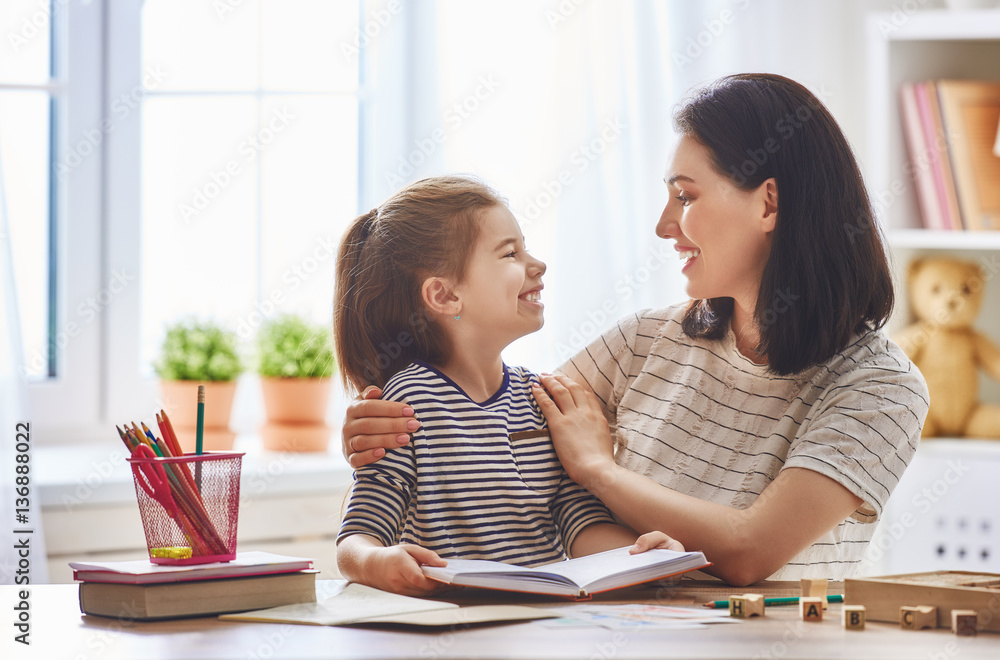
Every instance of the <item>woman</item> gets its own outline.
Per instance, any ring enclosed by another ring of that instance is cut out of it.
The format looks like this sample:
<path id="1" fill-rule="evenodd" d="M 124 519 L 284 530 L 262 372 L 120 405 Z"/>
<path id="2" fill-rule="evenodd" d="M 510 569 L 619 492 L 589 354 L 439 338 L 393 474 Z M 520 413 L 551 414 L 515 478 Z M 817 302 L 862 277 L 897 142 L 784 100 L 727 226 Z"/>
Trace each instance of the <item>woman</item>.
<path id="1" fill-rule="evenodd" d="M 802 85 L 776 75 L 744 74 L 726 77 L 701 90 L 674 115 L 680 139 L 665 177 L 671 196 L 656 227 L 657 235 L 676 242 L 691 302 L 627 317 L 560 368 L 562 375 L 543 378 L 535 396 L 546 415 L 560 460 L 571 477 L 601 499 L 621 521 L 641 533 L 661 528 L 690 549 L 702 550 L 715 565 L 709 572 L 736 586 L 766 579 L 850 576 L 861 560 L 883 507 L 913 454 L 927 410 L 927 388 L 917 369 L 881 330 L 893 306 L 891 278 L 869 197 L 848 143 L 827 109 Z M 418 422 L 404 405 L 364 399 L 351 405 L 344 428 L 345 451 L 354 465 L 367 464 L 406 439 L 404 432 Z"/>

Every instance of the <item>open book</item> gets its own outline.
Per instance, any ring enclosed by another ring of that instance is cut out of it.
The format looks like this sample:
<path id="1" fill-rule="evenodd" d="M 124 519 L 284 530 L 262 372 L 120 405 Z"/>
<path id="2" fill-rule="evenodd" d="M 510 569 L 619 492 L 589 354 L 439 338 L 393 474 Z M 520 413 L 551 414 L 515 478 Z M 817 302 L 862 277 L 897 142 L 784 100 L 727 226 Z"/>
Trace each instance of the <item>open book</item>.
<path id="1" fill-rule="evenodd" d="M 497 561 L 449 559 L 446 567 L 422 566 L 425 576 L 448 584 L 522 592 L 566 596 L 579 599 L 589 598 L 593 594 L 673 576 L 712 565 L 701 552 L 679 552 L 663 549 L 656 549 L 635 555 L 629 554 L 629 547 L 625 547 L 534 568 L 517 566 Z"/>

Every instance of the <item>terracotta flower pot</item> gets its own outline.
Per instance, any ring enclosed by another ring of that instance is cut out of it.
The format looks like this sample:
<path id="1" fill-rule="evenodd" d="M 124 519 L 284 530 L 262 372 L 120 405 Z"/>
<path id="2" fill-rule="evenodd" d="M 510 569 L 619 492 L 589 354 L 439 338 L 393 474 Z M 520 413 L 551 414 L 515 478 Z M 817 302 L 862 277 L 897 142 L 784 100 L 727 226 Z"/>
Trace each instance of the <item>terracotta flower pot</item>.
<path id="1" fill-rule="evenodd" d="M 280 423 L 325 425 L 332 384 L 332 378 L 271 378 L 261 377 L 261 384 L 268 423 Z"/>
<path id="2" fill-rule="evenodd" d="M 262 446 L 269 451 L 294 451 L 299 452 L 326 451 L 332 430 L 325 423 L 332 383 L 332 378 L 271 378 L 261 377 L 261 383 L 268 422 L 261 429 Z"/>
<path id="3" fill-rule="evenodd" d="M 195 452 L 197 419 L 197 391 L 199 385 L 204 385 L 206 389 L 204 419 L 203 450 L 227 450 L 233 447 L 235 432 L 229 431 L 229 421 L 237 383 L 233 381 L 207 382 L 190 381 L 160 381 L 160 386 L 164 409 L 167 413 L 181 445 L 185 452 Z"/>
<path id="4" fill-rule="evenodd" d="M 325 424 L 303 424 L 269 423 L 261 427 L 260 431 L 263 448 L 270 451 L 315 452 L 327 451 L 332 429 Z"/>

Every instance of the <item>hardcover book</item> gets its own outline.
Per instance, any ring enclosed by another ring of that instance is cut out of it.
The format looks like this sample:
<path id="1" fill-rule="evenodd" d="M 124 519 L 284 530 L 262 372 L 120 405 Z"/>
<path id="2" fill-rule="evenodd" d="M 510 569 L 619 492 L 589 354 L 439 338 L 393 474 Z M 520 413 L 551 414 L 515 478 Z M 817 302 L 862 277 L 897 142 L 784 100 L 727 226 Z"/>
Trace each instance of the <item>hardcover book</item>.
<path id="1" fill-rule="evenodd" d="M 316 601 L 315 579 L 317 571 L 301 571 L 271 575 L 149 584 L 129 584 L 86 582 L 80 583 L 79 596 L 81 611 L 86 614 L 140 621 L 213 615 Z"/>

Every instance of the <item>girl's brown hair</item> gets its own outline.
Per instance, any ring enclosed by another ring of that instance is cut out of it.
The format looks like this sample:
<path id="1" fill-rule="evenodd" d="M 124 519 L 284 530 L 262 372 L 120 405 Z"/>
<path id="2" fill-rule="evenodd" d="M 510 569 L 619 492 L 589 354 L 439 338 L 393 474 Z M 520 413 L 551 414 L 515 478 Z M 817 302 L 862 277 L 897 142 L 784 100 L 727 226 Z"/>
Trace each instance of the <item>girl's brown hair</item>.
<path id="1" fill-rule="evenodd" d="M 461 283 L 480 232 L 479 216 L 484 209 L 505 203 L 495 191 L 476 179 L 457 176 L 443 176 L 420 180 L 399 191 L 379 207 L 356 218 L 348 228 L 340 244 L 336 269 L 334 303 L 334 343 L 343 381 L 349 391 L 359 391 L 367 385 L 382 387 L 393 374 L 417 359 L 439 364 L 446 361 L 450 352 L 447 336 L 425 311 L 420 289 L 428 277 L 445 277 Z"/>

